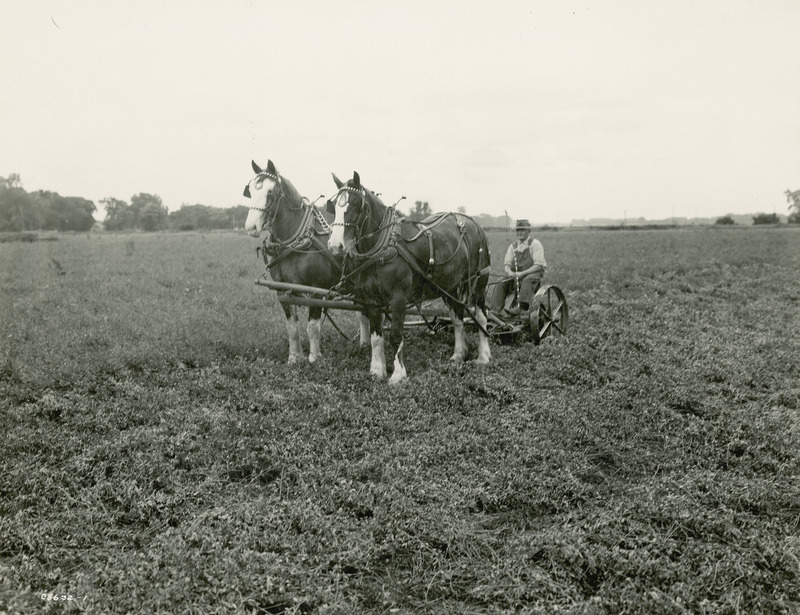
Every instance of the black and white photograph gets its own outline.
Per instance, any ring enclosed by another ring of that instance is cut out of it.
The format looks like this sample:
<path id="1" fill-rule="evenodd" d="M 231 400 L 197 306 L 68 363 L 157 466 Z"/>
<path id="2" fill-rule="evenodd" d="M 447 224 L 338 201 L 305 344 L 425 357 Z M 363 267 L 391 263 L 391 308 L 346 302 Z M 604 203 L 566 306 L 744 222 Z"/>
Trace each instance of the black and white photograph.
<path id="1" fill-rule="evenodd" d="M 795 0 L 602 1 L 306 0 L 0 0 L 0 615 L 48 613 L 247 615 L 618 615 L 791 615 L 800 612 L 800 4 Z"/>

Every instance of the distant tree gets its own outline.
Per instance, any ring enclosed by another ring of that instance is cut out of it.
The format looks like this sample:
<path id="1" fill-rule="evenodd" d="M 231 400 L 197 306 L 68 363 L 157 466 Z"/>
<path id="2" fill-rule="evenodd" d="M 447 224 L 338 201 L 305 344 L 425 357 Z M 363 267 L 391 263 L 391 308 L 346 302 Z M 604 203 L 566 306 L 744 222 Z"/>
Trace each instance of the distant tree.
<path id="1" fill-rule="evenodd" d="M 64 197 L 55 192 L 40 190 L 30 195 L 39 210 L 44 215 L 40 228 L 49 230 L 68 231 L 88 231 L 96 224 L 93 215 L 96 210 L 95 204 L 91 201 L 81 197 Z"/>
<path id="2" fill-rule="evenodd" d="M 414 207 L 411 211 L 409 215 L 409 219 L 415 221 L 419 221 L 424 219 L 429 216 L 432 212 L 429 203 L 420 201 L 415 201 Z"/>
<path id="3" fill-rule="evenodd" d="M 203 205 L 189 205 L 184 202 L 177 211 L 170 212 L 168 216 L 169 229 L 183 231 L 188 231 L 197 229 L 201 223 Z"/>
<path id="4" fill-rule="evenodd" d="M 159 196 L 146 193 L 140 193 L 131 197 L 131 202 L 130 207 L 133 214 L 136 227 L 146 231 L 154 231 L 161 230 L 167 227 L 168 211 L 162 202 Z"/>
<path id="5" fill-rule="evenodd" d="M 183 203 L 178 211 L 169 212 L 168 223 L 170 229 L 182 231 L 197 230 L 224 230 L 242 227 L 247 216 L 248 208 L 244 206 L 237 206 L 230 208 L 221 208 L 198 204 L 190 205 Z"/>
<path id="6" fill-rule="evenodd" d="M 13 173 L 6 178 L 0 177 L 0 187 L 13 188 L 21 188 L 21 179 L 19 174 Z"/>
<path id="7" fill-rule="evenodd" d="M 142 208 L 139 213 L 137 222 L 139 227 L 143 230 L 149 232 L 157 231 L 166 228 L 166 222 L 168 213 L 165 207 L 154 202 L 147 202 Z"/>
<path id="8" fill-rule="evenodd" d="M 105 230 L 114 231 L 130 230 L 135 228 L 135 219 L 133 211 L 125 201 L 111 197 L 106 197 L 99 202 L 104 205 L 106 213 L 104 224 Z"/>
<path id="9" fill-rule="evenodd" d="M 249 207 L 242 205 L 237 205 L 229 209 L 231 217 L 232 223 L 231 228 L 237 229 L 243 227 L 249 212 Z"/>
<path id="10" fill-rule="evenodd" d="M 759 214 L 753 217 L 753 224 L 758 225 L 779 224 L 780 221 L 776 213 L 770 214 Z"/>
<path id="11" fill-rule="evenodd" d="M 717 219 L 715 222 L 716 225 L 734 225 L 735 223 L 731 215 L 727 215 L 725 216 Z"/>
<path id="12" fill-rule="evenodd" d="M 785 194 L 789 203 L 789 208 L 790 213 L 788 217 L 788 223 L 793 224 L 800 224 L 800 190 L 793 191 L 787 190 Z"/>
<path id="13" fill-rule="evenodd" d="M 40 207 L 21 186 L 19 174 L 12 174 L 7 178 L 0 177 L 0 231 L 16 231 L 33 230 L 41 228 L 43 215 Z"/>

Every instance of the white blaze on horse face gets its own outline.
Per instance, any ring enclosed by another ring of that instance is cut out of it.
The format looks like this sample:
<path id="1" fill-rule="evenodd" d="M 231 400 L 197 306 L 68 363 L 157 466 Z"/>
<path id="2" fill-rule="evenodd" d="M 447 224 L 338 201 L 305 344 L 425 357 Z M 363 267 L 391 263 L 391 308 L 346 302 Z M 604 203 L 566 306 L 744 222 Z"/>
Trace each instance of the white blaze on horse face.
<path id="1" fill-rule="evenodd" d="M 331 233 L 328 243 L 329 250 L 335 255 L 341 254 L 344 248 L 344 226 L 340 224 L 335 223 L 332 224 Z"/>
<path id="2" fill-rule="evenodd" d="M 251 199 L 250 209 L 245 224 L 245 229 L 251 236 L 258 237 L 261 232 L 264 228 L 266 213 L 265 212 L 269 190 L 275 186 L 275 182 L 268 178 L 262 176 L 258 176 L 249 183 Z"/>
<path id="3" fill-rule="evenodd" d="M 335 199 L 335 205 L 338 210 L 336 213 L 337 219 L 332 225 L 332 231 L 330 236 L 328 245 L 331 252 L 338 255 L 345 250 L 344 233 L 345 227 L 343 221 L 344 214 L 349 203 L 349 198 L 348 194 L 344 192 L 340 192 Z"/>

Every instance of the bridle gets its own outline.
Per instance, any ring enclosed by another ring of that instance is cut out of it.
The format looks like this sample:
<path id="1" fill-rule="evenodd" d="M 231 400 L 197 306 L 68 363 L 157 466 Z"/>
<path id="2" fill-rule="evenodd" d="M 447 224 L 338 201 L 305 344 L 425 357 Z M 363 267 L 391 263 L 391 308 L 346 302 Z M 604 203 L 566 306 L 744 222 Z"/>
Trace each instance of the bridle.
<path id="1" fill-rule="evenodd" d="M 355 222 L 344 222 L 344 215 L 341 222 L 335 220 L 330 226 L 338 226 L 355 228 L 353 248 L 361 241 L 371 236 L 379 233 L 383 228 L 383 221 L 378 221 L 373 219 L 366 198 L 366 190 L 362 187 L 357 188 L 349 186 L 342 186 L 337 193 L 334 203 L 338 203 L 338 196 L 343 193 L 350 195 L 356 195 L 361 197 L 360 212 Z M 377 227 L 375 231 L 365 234 L 363 229 L 368 220 Z M 346 204 L 336 206 L 347 209 L 351 204 L 349 195 Z M 335 215 L 335 208 L 333 212 Z"/>
<path id="2" fill-rule="evenodd" d="M 338 207 L 346 209 L 350 206 L 350 198 L 348 195 L 348 201 L 341 205 L 338 205 L 339 195 L 346 193 L 357 195 L 361 197 L 361 206 L 362 211 L 366 203 L 365 197 L 366 195 L 364 188 L 356 188 L 344 185 L 339 189 L 334 199 L 333 198 L 334 207 L 328 210 L 335 215 L 335 207 Z M 358 226 L 358 220 L 355 222 L 345 222 L 342 218 L 341 222 L 335 220 L 331 225 L 332 226 L 353 227 Z M 360 220 L 364 212 L 359 217 Z"/>
<path id="3" fill-rule="evenodd" d="M 269 190 L 266 198 L 264 207 L 250 206 L 248 209 L 267 213 L 267 218 L 264 228 L 271 228 L 274 224 L 280 204 L 284 197 L 281 177 L 267 171 L 263 171 L 256 175 L 255 179 L 262 178 L 266 178 L 272 180 L 275 185 L 275 188 Z M 277 187 L 279 193 L 278 198 L 273 200 L 270 207 L 270 193 Z M 243 196 L 250 197 L 249 183 L 245 189 Z"/>

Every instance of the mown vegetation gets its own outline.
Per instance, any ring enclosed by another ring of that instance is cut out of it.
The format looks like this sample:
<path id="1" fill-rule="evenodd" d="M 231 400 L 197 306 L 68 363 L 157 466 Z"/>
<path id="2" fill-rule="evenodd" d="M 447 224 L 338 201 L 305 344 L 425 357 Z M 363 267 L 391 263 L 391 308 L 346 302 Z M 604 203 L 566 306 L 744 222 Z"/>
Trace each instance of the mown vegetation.
<path id="1" fill-rule="evenodd" d="M 795 228 L 717 228 L 653 231 L 540 233 L 547 255 L 550 280 L 568 293 L 572 329 L 566 338 L 549 338 L 540 345 L 495 346 L 490 366 L 450 366 L 451 335 L 411 332 L 406 345 L 409 382 L 394 388 L 368 378 L 369 356 L 323 325 L 323 364 L 288 367 L 283 317 L 271 292 L 252 284 L 261 270 L 253 239 L 238 234 L 74 235 L 47 242 L 0 244 L 0 429 L 0 612 L 196 613 L 795 613 L 800 607 L 800 419 L 799 234 Z M 500 232 L 491 236 L 496 270 L 509 237 Z M 337 323 L 356 335 L 353 315 L 334 312 Z"/>

